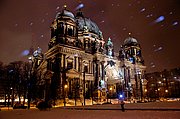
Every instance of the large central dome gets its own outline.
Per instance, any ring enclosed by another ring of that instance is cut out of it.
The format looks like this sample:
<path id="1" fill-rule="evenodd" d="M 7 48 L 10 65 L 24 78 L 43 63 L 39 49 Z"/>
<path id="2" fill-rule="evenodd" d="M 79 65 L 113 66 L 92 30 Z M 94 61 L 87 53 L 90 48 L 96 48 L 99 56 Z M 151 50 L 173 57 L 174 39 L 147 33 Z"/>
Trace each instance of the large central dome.
<path id="1" fill-rule="evenodd" d="M 101 33 L 101 32 L 98 27 L 94 22 L 87 18 L 79 17 L 76 19 L 79 30 L 84 30 L 86 27 L 87 30 L 96 34 L 99 36 Z"/>

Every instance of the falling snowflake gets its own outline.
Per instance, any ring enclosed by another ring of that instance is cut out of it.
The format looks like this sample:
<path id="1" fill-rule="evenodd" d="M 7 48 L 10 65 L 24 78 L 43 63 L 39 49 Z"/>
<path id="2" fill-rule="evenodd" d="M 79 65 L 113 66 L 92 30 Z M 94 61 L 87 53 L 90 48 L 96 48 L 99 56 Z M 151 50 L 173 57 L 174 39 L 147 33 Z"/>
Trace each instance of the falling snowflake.
<path id="1" fill-rule="evenodd" d="M 157 52 L 160 51 L 163 49 L 162 47 L 159 47 L 153 51 Z"/>
<path id="2" fill-rule="evenodd" d="M 13 26 L 17 27 L 19 25 L 17 23 Z"/>
<path id="3" fill-rule="evenodd" d="M 57 10 L 61 7 L 58 6 L 57 8 L 56 6 L 56 10 Z"/>
<path id="4" fill-rule="evenodd" d="M 123 31 L 128 30 L 125 28 L 123 28 Z"/>
<path id="5" fill-rule="evenodd" d="M 33 24 L 33 22 L 32 22 L 28 25 L 32 26 Z"/>
<path id="6" fill-rule="evenodd" d="M 41 22 L 44 23 L 45 19 L 42 19 Z"/>
<path id="7" fill-rule="evenodd" d="M 80 9 L 84 7 L 84 4 L 80 3 L 82 4 L 79 4 L 76 8 L 76 10 Z"/>
<path id="8" fill-rule="evenodd" d="M 27 56 L 29 54 L 29 50 L 25 50 L 20 54 L 23 56 Z"/>
<path id="9" fill-rule="evenodd" d="M 157 23 L 161 22 L 165 20 L 165 17 L 163 16 L 159 16 L 155 21 L 155 23 Z"/>
<path id="10" fill-rule="evenodd" d="M 142 12 L 143 12 L 147 9 L 144 8 L 139 11 Z"/>
<path id="11" fill-rule="evenodd" d="M 101 23 L 104 23 L 106 21 L 102 20 Z"/>
<path id="12" fill-rule="evenodd" d="M 178 25 L 178 22 L 177 21 L 173 22 L 172 26 L 173 25 L 174 26 Z"/>

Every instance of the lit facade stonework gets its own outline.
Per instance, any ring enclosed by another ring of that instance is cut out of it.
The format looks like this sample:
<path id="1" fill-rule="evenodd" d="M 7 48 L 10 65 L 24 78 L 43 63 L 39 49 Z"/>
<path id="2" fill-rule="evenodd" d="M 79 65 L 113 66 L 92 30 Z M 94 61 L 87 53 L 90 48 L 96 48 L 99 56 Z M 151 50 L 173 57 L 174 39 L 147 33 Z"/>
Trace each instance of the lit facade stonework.
<path id="1" fill-rule="evenodd" d="M 51 38 L 48 45 L 48 51 L 44 54 L 43 59 L 39 65 L 37 69 L 39 77 L 39 85 L 46 85 L 45 92 L 44 90 L 45 100 L 54 99 L 54 100 L 66 98 L 71 99 L 92 99 L 95 101 L 104 101 L 108 98 L 118 98 L 121 93 L 125 98 L 130 99 L 135 98 L 141 100 L 143 96 L 143 91 L 147 82 L 144 78 L 144 74 L 145 68 L 143 59 L 141 53 L 141 49 L 140 45 L 137 40 L 130 36 L 126 39 L 120 49 L 119 53 L 115 53 L 113 48 L 113 44 L 110 38 L 108 39 L 107 43 L 104 41 L 102 33 L 96 24 L 88 18 L 87 19 L 79 9 L 75 15 L 71 12 L 64 8 L 61 12 L 57 14 L 55 19 L 52 23 L 51 28 Z"/>

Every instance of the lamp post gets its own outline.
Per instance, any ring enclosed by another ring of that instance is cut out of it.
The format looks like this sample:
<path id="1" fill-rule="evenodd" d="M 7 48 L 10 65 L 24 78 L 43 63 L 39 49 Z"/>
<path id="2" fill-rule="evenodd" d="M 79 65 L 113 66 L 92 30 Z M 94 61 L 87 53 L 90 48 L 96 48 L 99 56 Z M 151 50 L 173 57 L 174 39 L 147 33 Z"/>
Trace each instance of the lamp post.
<path id="1" fill-rule="evenodd" d="M 31 83 L 32 75 L 33 61 L 33 56 L 31 56 L 28 58 L 30 65 L 29 75 L 28 82 L 28 97 L 27 95 L 28 99 L 28 109 L 30 109 L 31 93 Z"/>
<path id="2" fill-rule="evenodd" d="M 166 88 L 165 93 L 165 97 L 168 97 L 168 90 Z"/>
<path id="3" fill-rule="evenodd" d="M 66 93 L 68 86 L 66 83 L 64 86 L 64 108 L 66 105 Z"/>
<path id="4" fill-rule="evenodd" d="M 87 61 L 83 61 L 84 66 L 83 77 L 83 91 L 84 103 L 84 107 L 85 105 L 85 93 L 86 95 L 85 90 L 86 92 L 85 87 L 85 72 L 87 71 L 87 67 L 85 66 L 89 65 L 85 62 Z"/>
<path id="5" fill-rule="evenodd" d="M 112 87 L 110 87 L 110 103 L 111 103 L 112 91 Z"/>
<path id="6" fill-rule="evenodd" d="M 77 88 L 79 91 L 79 85 L 77 81 L 75 83 L 75 107 L 77 104 Z"/>
<path id="7" fill-rule="evenodd" d="M 84 107 L 85 105 L 85 69 L 84 67 L 83 78 L 83 89 L 84 87 L 83 91 L 84 103 Z"/>
<path id="8" fill-rule="evenodd" d="M 144 89 L 145 97 L 144 97 L 146 100 L 147 102 L 147 98 L 149 101 L 148 96 L 148 90 L 146 89 Z"/>

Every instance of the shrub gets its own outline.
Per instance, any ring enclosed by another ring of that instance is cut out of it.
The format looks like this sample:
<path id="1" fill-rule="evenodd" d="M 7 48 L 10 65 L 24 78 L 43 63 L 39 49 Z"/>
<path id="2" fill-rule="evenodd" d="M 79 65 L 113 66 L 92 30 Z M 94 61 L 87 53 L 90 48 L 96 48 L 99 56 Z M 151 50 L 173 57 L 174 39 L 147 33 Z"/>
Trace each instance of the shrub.
<path id="1" fill-rule="evenodd" d="M 52 108 L 52 107 L 51 103 L 49 103 L 45 101 L 42 101 L 38 103 L 36 107 L 40 110 L 46 110 Z"/>

